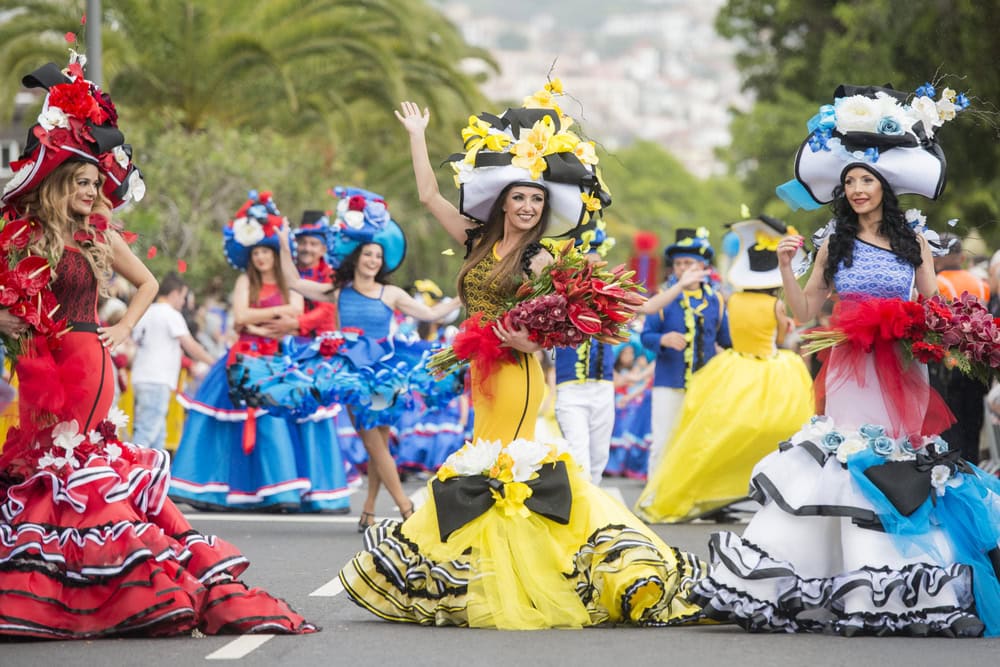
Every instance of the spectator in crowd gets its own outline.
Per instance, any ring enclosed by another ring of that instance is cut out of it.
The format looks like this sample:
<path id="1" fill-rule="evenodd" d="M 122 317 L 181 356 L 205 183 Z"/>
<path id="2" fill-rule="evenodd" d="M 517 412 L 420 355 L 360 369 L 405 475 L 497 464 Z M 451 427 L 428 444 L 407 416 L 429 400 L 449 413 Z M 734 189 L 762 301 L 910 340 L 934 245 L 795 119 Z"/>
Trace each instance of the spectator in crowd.
<path id="1" fill-rule="evenodd" d="M 133 440 L 157 449 L 164 449 L 166 431 L 166 418 L 172 393 L 176 389 L 181 368 L 182 351 L 196 361 L 210 366 L 216 359 L 192 336 L 181 311 L 187 299 L 188 288 L 178 274 L 170 272 L 160 281 L 157 298 L 141 318 L 131 335 L 136 346 L 132 366 L 132 378 L 135 400 L 133 431 Z"/>

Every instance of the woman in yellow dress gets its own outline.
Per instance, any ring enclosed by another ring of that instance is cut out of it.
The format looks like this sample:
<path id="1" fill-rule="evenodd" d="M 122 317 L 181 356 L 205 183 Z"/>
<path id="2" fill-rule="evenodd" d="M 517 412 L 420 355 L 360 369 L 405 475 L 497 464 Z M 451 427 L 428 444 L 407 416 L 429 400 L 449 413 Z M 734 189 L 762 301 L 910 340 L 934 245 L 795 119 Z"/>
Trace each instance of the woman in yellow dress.
<path id="1" fill-rule="evenodd" d="M 810 376 L 801 358 L 792 351 L 777 349 L 789 324 L 784 305 L 773 293 L 781 282 L 775 248 L 787 230 L 783 222 L 766 216 L 732 225 L 740 241 L 740 249 L 728 275 L 730 284 L 743 291 L 734 293 L 726 304 L 733 347 L 714 357 L 691 378 L 678 426 L 656 469 L 652 470 L 635 509 L 648 522 L 676 523 L 692 520 L 718 511 L 746 497 L 752 469 L 757 462 L 806 423 L 814 411 Z"/>
<path id="2" fill-rule="evenodd" d="M 498 339 L 517 354 L 517 362 L 499 362 L 485 377 L 475 358 L 471 367 L 475 416 L 473 440 L 450 458 L 429 485 L 428 502 L 404 522 L 383 521 L 366 532 L 365 549 L 343 568 L 340 578 L 348 595 L 360 606 L 387 620 L 425 624 L 522 629 L 587 626 L 602 623 L 662 625 L 693 619 L 700 610 L 687 599 L 692 586 L 702 575 L 702 562 L 667 546 L 621 504 L 590 483 L 589 478 L 568 455 L 532 439 L 545 381 L 526 330 L 496 327 Z M 491 119 L 507 124 L 504 138 L 483 142 L 463 180 L 460 212 L 439 193 L 423 137 L 430 113 L 406 101 L 396 115 L 410 134 L 411 153 L 421 200 L 456 241 L 467 241 L 470 252 L 459 274 L 459 289 L 470 313 L 493 321 L 503 315 L 507 300 L 527 276 L 543 270 L 553 257 L 537 243 L 543 236 L 559 234 L 587 218 L 581 196 L 604 197 L 590 164 L 575 159 L 570 136 L 561 133 L 570 120 L 553 108 L 513 109 Z M 571 182 L 555 182 L 547 163 L 541 173 L 518 167 L 510 151 L 522 127 L 569 140 L 559 157 L 579 175 Z M 483 125 L 473 125 L 470 131 L 488 134 Z"/>

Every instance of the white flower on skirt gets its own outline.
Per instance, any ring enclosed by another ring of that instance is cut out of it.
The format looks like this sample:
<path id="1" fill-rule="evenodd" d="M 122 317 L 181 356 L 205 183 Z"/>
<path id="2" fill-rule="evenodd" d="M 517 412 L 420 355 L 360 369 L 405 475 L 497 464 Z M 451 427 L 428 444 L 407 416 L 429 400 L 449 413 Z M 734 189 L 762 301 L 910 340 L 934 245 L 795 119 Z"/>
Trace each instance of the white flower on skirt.
<path id="1" fill-rule="evenodd" d="M 518 438 L 507 445 L 506 451 L 513 461 L 512 472 L 514 482 L 526 482 L 540 468 L 543 460 L 551 453 L 550 446 L 534 441 Z"/>
<path id="2" fill-rule="evenodd" d="M 453 468 L 458 475 L 467 476 L 471 475 L 486 474 L 496 461 L 497 457 L 502 449 L 502 444 L 499 440 L 489 441 L 480 439 L 474 444 L 470 442 L 449 457 L 445 464 Z"/>

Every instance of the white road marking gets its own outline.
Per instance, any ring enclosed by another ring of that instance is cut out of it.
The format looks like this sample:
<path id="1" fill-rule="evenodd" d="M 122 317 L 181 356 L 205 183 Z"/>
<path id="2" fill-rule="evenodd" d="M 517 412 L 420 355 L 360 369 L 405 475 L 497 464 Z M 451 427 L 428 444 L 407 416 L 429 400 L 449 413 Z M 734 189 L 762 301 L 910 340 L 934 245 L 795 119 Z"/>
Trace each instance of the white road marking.
<path id="1" fill-rule="evenodd" d="M 344 591 L 344 589 L 338 576 L 312 592 L 308 596 L 325 597 L 333 597 Z"/>
<path id="2" fill-rule="evenodd" d="M 255 634 L 253 635 L 242 635 L 207 656 L 205 660 L 232 660 L 241 659 L 271 639 L 276 635 L 264 634 Z"/>

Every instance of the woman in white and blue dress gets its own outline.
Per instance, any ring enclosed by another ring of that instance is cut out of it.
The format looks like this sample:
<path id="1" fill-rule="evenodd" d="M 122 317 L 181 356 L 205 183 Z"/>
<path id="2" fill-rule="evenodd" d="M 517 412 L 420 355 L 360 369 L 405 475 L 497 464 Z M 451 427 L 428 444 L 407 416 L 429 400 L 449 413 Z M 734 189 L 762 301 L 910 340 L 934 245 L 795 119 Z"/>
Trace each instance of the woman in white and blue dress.
<path id="1" fill-rule="evenodd" d="M 843 343 L 833 348 L 816 385 L 825 404 L 823 411 L 753 469 L 750 494 L 763 505 L 741 536 L 726 532 L 713 535 L 710 542 L 712 569 L 696 589 L 706 617 L 736 622 L 749 631 L 971 636 L 1000 634 L 1000 549 L 1000 484 L 960 458 L 937 436 L 953 419 L 927 383 L 926 366 L 902 355 L 899 343 L 876 343 L 869 351 Z M 787 237 L 777 246 L 786 302 L 799 321 L 812 320 L 831 293 L 839 298 L 834 317 L 846 326 L 856 310 L 874 299 L 909 301 L 917 294 L 931 296 L 936 290 L 929 233 L 910 227 L 898 205 L 897 191 L 936 198 L 943 187 L 943 153 L 926 131 L 911 123 L 918 136 L 905 133 L 890 142 L 873 130 L 864 133 L 841 126 L 850 105 L 883 104 L 903 118 L 912 111 L 904 95 L 890 89 L 841 87 L 827 126 L 811 124 L 812 134 L 796 155 L 796 179 L 778 189 L 783 198 L 802 204 L 832 201 L 835 220 L 825 229 L 812 274 L 803 289 L 796 280 L 791 260 L 803 243 L 802 237 Z M 863 153 L 880 141 L 880 149 Z"/>

